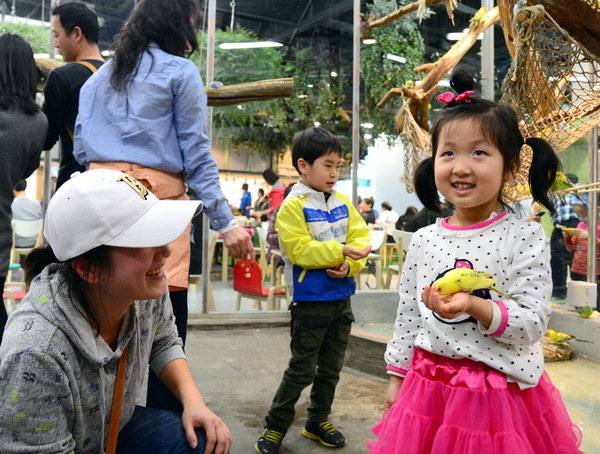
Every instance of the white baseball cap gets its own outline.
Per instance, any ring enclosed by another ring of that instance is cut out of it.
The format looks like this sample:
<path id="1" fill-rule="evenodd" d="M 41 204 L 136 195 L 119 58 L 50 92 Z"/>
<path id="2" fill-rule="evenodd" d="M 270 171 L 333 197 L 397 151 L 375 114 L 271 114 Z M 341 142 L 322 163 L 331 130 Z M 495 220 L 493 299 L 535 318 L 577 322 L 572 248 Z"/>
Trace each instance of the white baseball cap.
<path id="1" fill-rule="evenodd" d="M 44 234 L 56 257 L 62 261 L 74 258 L 90 250 L 102 245 L 137 248 L 162 246 L 174 241 L 183 233 L 193 216 L 201 211 L 202 201 L 180 200 L 160 200 L 150 192 L 137 180 L 121 172 L 105 169 L 95 169 L 74 176 L 59 188 L 49 202 L 45 219 Z"/>

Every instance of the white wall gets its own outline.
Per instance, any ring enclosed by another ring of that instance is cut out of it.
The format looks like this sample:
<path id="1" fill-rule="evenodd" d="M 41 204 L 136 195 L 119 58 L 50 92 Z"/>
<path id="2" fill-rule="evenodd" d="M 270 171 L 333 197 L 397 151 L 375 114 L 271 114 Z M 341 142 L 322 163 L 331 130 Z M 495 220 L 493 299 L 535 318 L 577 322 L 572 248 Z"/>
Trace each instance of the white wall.
<path id="1" fill-rule="evenodd" d="M 391 147 L 387 146 L 387 141 L 380 139 L 376 139 L 363 162 L 359 164 L 358 173 L 359 184 L 358 189 L 358 195 L 362 198 L 372 196 L 375 200 L 374 208 L 381 212 L 381 202 L 387 201 L 391 204 L 394 211 L 401 215 L 405 212 L 407 206 L 412 205 L 421 210 L 422 206 L 415 193 L 407 193 L 405 185 L 400 179 L 404 172 L 404 156 L 402 144 L 399 140 Z M 351 180 L 342 180 L 336 185 L 336 189 L 350 196 L 352 193 Z M 370 186 L 360 185 L 369 182 Z"/>

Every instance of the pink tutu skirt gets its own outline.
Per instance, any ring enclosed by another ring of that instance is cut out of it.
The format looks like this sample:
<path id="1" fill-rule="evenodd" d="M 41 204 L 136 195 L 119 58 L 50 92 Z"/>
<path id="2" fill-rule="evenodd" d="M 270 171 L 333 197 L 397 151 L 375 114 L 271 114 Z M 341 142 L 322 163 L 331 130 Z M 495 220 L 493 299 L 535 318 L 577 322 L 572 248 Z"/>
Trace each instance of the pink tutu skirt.
<path id="1" fill-rule="evenodd" d="M 578 448 L 581 441 L 581 431 L 571 421 L 559 393 L 545 372 L 536 387 L 521 390 L 516 383 L 508 383 L 504 375 L 482 363 L 466 359 L 455 360 L 416 348 L 413 363 L 403 383 L 397 401 L 383 417 L 381 422 L 372 429 L 379 441 L 366 443 L 372 454 L 584 454 Z"/>

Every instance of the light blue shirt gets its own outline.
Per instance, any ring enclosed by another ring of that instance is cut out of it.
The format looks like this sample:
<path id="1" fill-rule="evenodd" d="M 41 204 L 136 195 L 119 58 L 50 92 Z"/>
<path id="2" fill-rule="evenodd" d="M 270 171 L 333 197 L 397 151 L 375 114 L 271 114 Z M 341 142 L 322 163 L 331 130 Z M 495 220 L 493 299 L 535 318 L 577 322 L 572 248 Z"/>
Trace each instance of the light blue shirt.
<path id="1" fill-rule="evenodd" d="M 221 191 L 217 166 L 211 153 L 210 142 L 206 133 L 206 111 L 207 99 L 198 70 L 192 61 L 163 52 L 152 43 L 140 59 L 139 69 L 124 92 L 115 90 L 109 82 L 113 67 L 110 61 L 104 65 L 85 83 L 80 92 L 79 112 L 75 126 L 74 157 L 82 165 L 105 161 L 122 161 L 183 175 L 186 183 L 195 191 L 204 204 L 205 210 L 211 221 L 212 228 L 218 230 L 226 227 L 234 220 L 229 206 Z"/>

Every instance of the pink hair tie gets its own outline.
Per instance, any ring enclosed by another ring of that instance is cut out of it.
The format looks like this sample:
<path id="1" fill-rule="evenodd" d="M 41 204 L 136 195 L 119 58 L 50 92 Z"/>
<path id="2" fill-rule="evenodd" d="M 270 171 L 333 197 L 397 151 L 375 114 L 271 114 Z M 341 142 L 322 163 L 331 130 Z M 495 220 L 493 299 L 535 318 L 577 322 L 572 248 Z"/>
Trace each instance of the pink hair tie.
<path id="1" fill-rule="evenodd" d="M 459 94 L 455 98 L 452 92 L 446 92 L 438 96 L 438 101 L 443 102 L 441 103 L 449 104 L 454 101 L 454 102 L 459 103 L 461 102 L 470 103 L 472 100 L 468 98 L 475 93 L 472 89 Z"/>
<path id="2" fill-rule="evenodd" d="M 438 101 L 445 104 L 449 104 L 454 100 L 454 96 L 452 92 L 446 92 L 439 95 L 438 96 Z"/>

